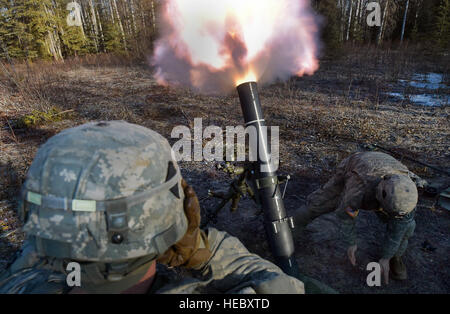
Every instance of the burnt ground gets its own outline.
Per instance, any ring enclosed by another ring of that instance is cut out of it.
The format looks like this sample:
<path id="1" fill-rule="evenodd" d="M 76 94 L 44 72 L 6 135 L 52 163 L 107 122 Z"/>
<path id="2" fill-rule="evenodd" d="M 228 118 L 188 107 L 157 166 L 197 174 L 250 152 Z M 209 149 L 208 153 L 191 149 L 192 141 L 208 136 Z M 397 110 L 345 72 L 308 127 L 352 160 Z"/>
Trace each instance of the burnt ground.
<path id="1" fill-rule="evenodd" d="M 399 79 L 407 79 L 415 73 L 442 73 L 448 87 L 449 55 L 433 56 L 407 51 L 355 48 L 343 52 L 337 57 L 322 57 L 320 70 L 312 77 L 297 78 L 259 88 L 267 122 L 280 127 L 280 173 L 288 173 L 293 177 L 287 188 L 285 205 L 289 215 L 303 204 L 307 195 L 326 181 L 337 164 L 351 153 L 365 150 L 368 144 L 377 144 L 390 150 L 400 159 L 404 156 L 448 170 L 450 163 L 450 140 L 449 107 L 425 107 L 394 99 L 385 95 Z M 204 96 L 187 90 L 158 86 L 152 78 L 152 71 L 147 65 L 106 56 L 67 61 L 63 64 L 42 63 L 25 66 L 6 67 L 8 74 L 0 72 L 0 270 L 6 266 L 23 241 L 20 224 L 14 212 L 18 192 L 39 145 L 61 130 L 95 120 L 124 120 L 151 128 L 170 138 L 172 128 L 177 125 L 193 126 L 194 118 L 203 118 L 203 126 L 216 125 L 223 128 L 243 124 L 237 95 L 233 93 L 226 96 Z M 450 212 L 435 206 L 436 198 L 421 194 L 417 212 L 417 228 L 408 248 L 405 259 L 410 278 L 404 282 L 392 282 L 387 286 L 371 288 L 366 285 L 366 264 L 377 259 L 385 228 L 373 213 L 363 211 L 357 221 L 359 239 L 358 266 L 353 268 L 346 258 L 346 249 L 338 238 L 336 216 L 329 214 L 318 218 L 296 240 L 296 256 L 302 272 L 329 285 L 342 293 L 450 293 L 450 238 Z M 238 211 L 231 214 L 226 207 L 218 216 L 218 222 L 209 224 L 239 237 L 249 250 L 271 260 L 263 228 L 263 218 L 256 206 L 248 199 L 244 199 Z M 208 190 L 224 189 L 232 179 L 220 170 L 215 162 L 181 162 L 183 176 L 196 190 L 204 211 L 211 210 L 218 201 L 208 196 Z M 443 189 L 450 184 L 449 177 L 431 168 L 403 159 L 409 169 Z M 440 89 L 435 93 L 448 94 L 448 89 Z M 425 241 L 436 250 L 426 250 Z"/>

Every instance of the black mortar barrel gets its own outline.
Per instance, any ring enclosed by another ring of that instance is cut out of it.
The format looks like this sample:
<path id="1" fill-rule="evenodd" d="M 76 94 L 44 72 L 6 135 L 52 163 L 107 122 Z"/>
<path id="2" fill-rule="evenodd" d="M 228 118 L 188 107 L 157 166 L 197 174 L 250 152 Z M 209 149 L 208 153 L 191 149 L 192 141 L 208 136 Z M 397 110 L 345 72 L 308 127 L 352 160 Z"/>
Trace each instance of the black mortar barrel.
<path id="1" fill-rule="evenodd" d="M 299 274 L 298 266 L 294 256 L 294 243 L 291 228 L 293 228 L 293 221 L 291 217 L 287 217 L 278 182 L 276 170 L 270 163 L 270 154 L 268 146 L 267 129 L 263 131 L 265 126 L 264 116 L 258 94 L 256 82 L 249 82 L 241 84 L 237 88 L 246 126 L 255 126 L 258 139 L 257 161 L 254 170 L 255 185 L 258 189 L 257 194 L 264 212 L 264 217 L 266 234 L 273 254 L 279 267 L 287 274 L 298 278 Z M 262 166 L 266 167 L 262 172 Z"/>

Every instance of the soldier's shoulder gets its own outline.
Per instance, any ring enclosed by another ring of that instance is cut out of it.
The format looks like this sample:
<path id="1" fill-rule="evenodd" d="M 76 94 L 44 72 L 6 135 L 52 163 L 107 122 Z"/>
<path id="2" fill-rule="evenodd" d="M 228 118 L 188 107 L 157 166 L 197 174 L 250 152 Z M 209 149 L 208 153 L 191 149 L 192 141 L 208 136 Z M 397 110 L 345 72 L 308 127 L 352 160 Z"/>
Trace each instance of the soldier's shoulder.
<path id="1" fill-rule="evenodd" d="M 242 243 L 237 237 L 231 235 L 225 231 L 221 231 L 215 228 L 210 227 L 207 230 L 208 239 L 210 247 L 213 251 L 219 248 L 224 249 L 233 249 L 237 253 L 238 251 L 245 252 L 249 252 Z"/>

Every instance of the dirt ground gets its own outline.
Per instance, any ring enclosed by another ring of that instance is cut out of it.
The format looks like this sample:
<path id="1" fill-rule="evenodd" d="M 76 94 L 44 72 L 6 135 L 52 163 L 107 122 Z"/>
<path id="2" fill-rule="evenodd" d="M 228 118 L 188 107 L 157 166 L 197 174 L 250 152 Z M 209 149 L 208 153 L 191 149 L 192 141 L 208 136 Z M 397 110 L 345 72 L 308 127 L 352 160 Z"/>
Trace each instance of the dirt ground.
<path id="1" fill-rule="evenodd" d="M 280 173 L 291 175 L 285 198 L 286 209 L 290 215 L 305 202 L 306 196 L 325 182 L 339 162 L 353 152 L 366 150 L 368 144 L 377 144 L 392 151 L 413 171 L 442 189 L 450 185 L 449 176 L 401 157 L 408 157 L 450 171 L 450 107 L 425 107 L 391 98 L 385 94 L 395 88 L 398 79 L 407 79 L 416 73 L 442 73 L 448 86 L 450 61 L 449 56 L 435 56 L 391 50 L 385 51 L 355 47 L 338 57 L 322 57 L 320 70 L 312 77 L 297 78 L 259 88 L 267 124 L 280 126 Z M 158 86 L 152 77 L 152 70 L 147 64 L 126 63 L 107 56 L 82 60 L 75 60 L 58 65 L 38 64 L 8 68 L 9 74 L 0 74 L 0 271 L 10 262 L 23 240 L 19 222 L 14 213 L 19 189 L 39 145 L 61 130 L 95 120 L 124 120 L 154 129 L 170 139 L 172 128 L 177 125 L 193 126 L 194 118 L 203 118 L 203 126 L 216 125 L 220 127 L 241 125 L 243 120 L 237 95 L 217 96 L 200 95 L 188 90 Z M 372 212 L 363 212 L 357 220 L 359 240 L 358 267 L 352 267 L 346 257 L 346 249 L 338 237 L 338 221 L 333 213 L 318 218 L 296 240 L 296 256 L 302 272 L 327 284 L 342 293 L 450 293 L 450 212 L 435 206 L 436 198 L 421 194 L 416 219 L 417 227 L 405 257 L 410 279 L 404 282 L 392 282 L 387 286 L 372 288 L 366 285 L 366 264 L 377 260 L 385 227 Z M 219 214 L 217 222 L 210 225 L 239 237 L 249 250 L 270 259 L 260 212 L 250 200 L 244 198 L 237 212 L 231 214 L 227 208 Z M 223 189 L 232 179 L 220 170 L 215 162 L 181 162 L 183 176 L 196 190 L 204 211 L 211 210 L 218 201 L 208 196 L 208 190 Z M 435 92 L 448 95 L 448 88 Z"/>

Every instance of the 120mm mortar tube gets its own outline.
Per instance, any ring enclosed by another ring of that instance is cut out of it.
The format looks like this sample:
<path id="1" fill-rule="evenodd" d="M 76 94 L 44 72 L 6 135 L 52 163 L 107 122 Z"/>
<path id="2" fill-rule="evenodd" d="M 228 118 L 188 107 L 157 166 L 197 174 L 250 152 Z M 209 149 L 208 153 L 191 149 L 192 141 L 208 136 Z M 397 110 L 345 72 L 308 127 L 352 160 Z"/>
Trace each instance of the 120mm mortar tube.
<path id="1" fill-rule="evenodd" d="M 294 244 L 291 229 L 293 225 L 292 219 L 287 217 L 278 182 L 276 171 L 271 163 L 270 154 L 268 148 L 267 130 L 264 131 L 265 123 L 260 101 L 259 99 L 256 82 L 249 82 L 241 84 L 237 88 L 246 126 L 255 126 L 258 138 L 258 146 L 256 154 L 257 158 L 257 167 L 254 168 L 255 185 L 258 189 L 258 196 L 264 212 L 265 228 L 267 237 L 270 244 L 271 250 L 276 260 L 277 265 L 287 274 L 299 278 L 299 272 L 298 266 L 294 256 Z"/>

